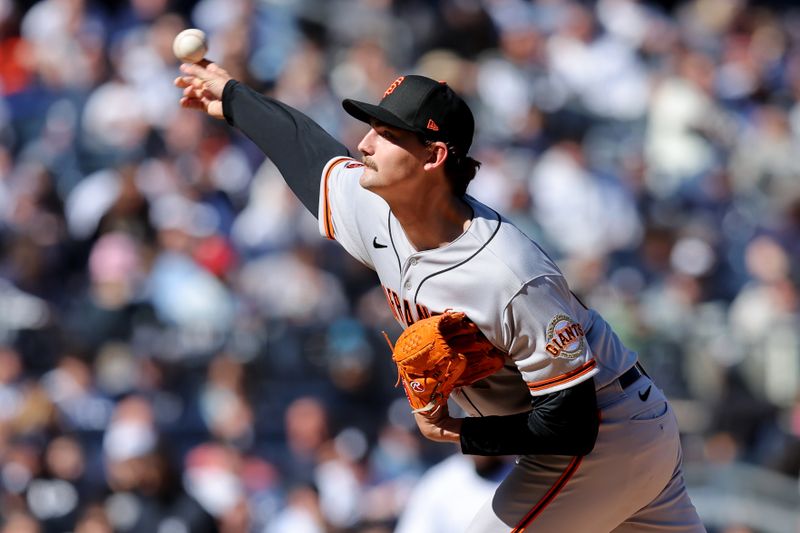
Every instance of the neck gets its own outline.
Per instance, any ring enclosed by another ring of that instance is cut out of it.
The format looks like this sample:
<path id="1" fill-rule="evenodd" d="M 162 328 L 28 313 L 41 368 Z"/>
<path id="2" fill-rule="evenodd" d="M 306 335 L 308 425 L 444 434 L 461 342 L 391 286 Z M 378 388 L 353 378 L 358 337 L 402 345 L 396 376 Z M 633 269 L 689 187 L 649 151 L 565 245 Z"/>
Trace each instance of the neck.
<path id="1" fill-rule="evenodd" d="M 449 193 L 445 195 L 419 198 L 390 203 L 392 212 L 402 227 L 407 237 L 416 250 L 420 251 L 438 248 L 451 242 L 464 233 L 471 223 L 473 213 L 471 208 L 464 199 L 454 196 Z"/>

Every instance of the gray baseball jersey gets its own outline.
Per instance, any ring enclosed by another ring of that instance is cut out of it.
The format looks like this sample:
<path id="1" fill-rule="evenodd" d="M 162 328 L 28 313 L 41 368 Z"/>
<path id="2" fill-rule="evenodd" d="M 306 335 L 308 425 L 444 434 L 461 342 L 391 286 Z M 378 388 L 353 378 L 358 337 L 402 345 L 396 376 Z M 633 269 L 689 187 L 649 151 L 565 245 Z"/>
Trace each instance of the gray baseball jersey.
<path id="1" fill-rule="evenodd" d="M 510 415 L 531 411 L 531 396 L 553 393 L 593 378 L 602 420 L 594 450 L 588 456 L 539 455 L 523 456 L 484 507 L 478 511 L 468 531 L 472 533 L 581 531 L 626 533 L 638 531 L 695 533 L 705 531 L 686 493 L 680 468 L 680 442 L 676 420 L 662 392 L 644 375 L 623 386 L 618 377 L 635 365 L 638 356 L 625 347 L 600 315 L 582 305 L 572 293 L 557 266 L 542 249 L 496 211 L 468 196 L 464 198 L 474 212 L 469 228 L 453 242 L 433 250 L 416 251 L 384 200 L 358 185 L 364 165 L 346 156 L 330 160 L 322 173 L 318 217 L 321 234 L 338 242 L 354 257 L 377 273 L 393 315 L 402 326 L 449 309 L 464 312 L 497 348 L 508 354 L 503 370 L 468 387 L 455 390 L 451 398 L 471 416 Z M 626 486 L 619 486 L 620 475 Z"/>
<path id="2" fill-rule="evenodd" d="M 609 383 L 636 362 L 636 354 L 625 348 L 605 321 L 595 312 L 584 307 L 571 293 L 562 273 L 547 254 L 511 223 L 490 208 L 467 195 L 466 200 L 475 214 L 466 233 L 444 247 L 418 252 L 410 243 L 385 202 L 378 196 L 360 187 L 358 179 L 363 169 L 361 163 L 347 158 L 336 158 L 324 169 L 320 209 L 320 230 L 326 237 L 337 240 L 348 252 L 377 273 L 394 317 L 405 327 L 422 318 L 451 309 L 464 312 L 496 347 L 510 355 L 505 369 L 473 386 L 456 391 L 452 398 L 470 415 L 508 415 L 530 410 L 530 396 L 554 392 L 594 377 L 598 388 Z"/>

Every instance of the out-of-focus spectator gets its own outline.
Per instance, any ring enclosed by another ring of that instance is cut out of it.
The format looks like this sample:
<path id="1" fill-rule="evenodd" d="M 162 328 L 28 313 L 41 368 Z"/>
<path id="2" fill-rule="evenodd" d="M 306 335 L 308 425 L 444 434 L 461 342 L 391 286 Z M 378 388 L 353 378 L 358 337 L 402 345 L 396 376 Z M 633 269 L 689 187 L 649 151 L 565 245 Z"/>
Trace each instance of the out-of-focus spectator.
<path id="1" fill-rule="evenodd" d="M 60 358 L 57 367 L 43 375 L 41 381 L 50 399 L 56 407 L 61 422 L 68 430 L 89 431 L 102 431 L 110 419 L 114 406 L 113 402 L 101 394 L 95 387 L 91 366 L 84 360 L 74 355 L 67 354 Z"/>
<path id="2" fill-rule="evenodd" d="M 18 352 L 9 346 L 2 346 L 0 349 L 0 405 L 4 406 L 0 414 L 0 424 L 6 424 L 18 416 L 24 399 L 23 382 L 22 384 L 23 373 L 22 362 Z"/>
<path id="3" fill-rule="evenodd" d="M 214 358 L 209 367 L 208 378 L 199 394 L 199 399 L 201 415 L 212 436 L 221 441 L 245 450 L 253 446 L 255 435 L 254 430 L 253 411 L 245 394 L 244 385 L 244 367 L 228 356 L 223 354 Z"/>
<path id="4" fill-rule="evenodd" d="M 729 144 L 735 133 L 736 123 L 724 110 L 713 94 L 714 59 L 699 51 L 678 52 L 674 60 L 677 64 L 676 71 L 660 81 L 654 91 L 648 114 L 648 126 L 645 150 L 649 169 L 647 176 L 647 186 L 653 194 L 661 197 L 674 195 L 685 188 L 691 188 L 693 181 L 699 181 L 703 175 L 722 163 L 714 146 Z"/>
<path id="5" fill-rule="evenodd" d="M 613 181 L 603 180 L 588 169 L 582 146 L 573 140 L 567 140 L 555 145 L 545 152 L 534 168 L 531 176 L 530 194 L 533 199 L 532 213 L 548 239 L 563 255 L 583 257 L 602 257 L 620 249 L 630 249 L 638 243 L 640 238 L 639 218 L 630 196 Z"/>
<path id="6" fill-rule="evenodd" d="M 548 39 L 547 50 L 550 67 L 554 75 L 560 78 L 572 94 L 579 98 L 582 106 L 597 117 L 621 120 L 634 120 L 642 117 L 646 108 L 648 93 L 648 82 L 646 74 L 636 55 L 636 48 L 617 39 L 613 33 L 598 32 L 596 16 L 591 9 L 577 2 L 566 2 L 558 17 L 554 34 Z"/>
<path id="7" fill-rule="evenodd" d="M 510 469 L 510 459 L 503 457 L 487 457 L 453 454 L 442 462 L 430 468 L 414 488 L 407 504 L 400 515 L 396 533 L 430 533 L 442 531 L 466 531 L 472 518 L 471 510 L 481 508 L 493 494 L 500 482 Z"/>
<path id="8" fill-rule="evenodd" d="M 35 518 L 23 512 L 17 511 L 16 512 L 12 512 L 3 520 L 1 533 L 41 533 L 42 529 Z"/>
<path id="9" fill-rule="evenodd" d="M 736 194 L 746 197 L 767 209 L 780 209 L 785 206 L 785 202 L 797 196 L 797 182 L 800 177 L 800 167 L 794 155 L 800 140 L 790 129 L 789 118 L 786 111 L 776 106 L 764 105 L 754 110 L 753 120 L 738 139 L 730 161 L 730 169 L 733 187 Z"/>
<path id="10" fill-rule="evenodd" d="M 752 390 L 776 406 L 789 407 L 794 404 L 800 387 L 800 338 L 797 332 L 797 318 L 800 301 L 797 288 L 790 279 L 790 260 L 785 250 L 769 236 L 763 235 L 751 241 L 746 250 L 745 262 L 752 277 L 751 282 L 744 286 L 731 304 L 730 311 L 731 328 L 744 345 L 746 375 Z"/>
<path id="11" fill-rule="evenodd" d="M 216 520 L 213 524 L 204 519 L 195 527 L 204 527 L 203 531 L 216 531 L 218 526 L 220 531 L 237 531 L 229 527 L 235 524 L 241 530 L 246 530 L 249 523 L 249 514 L 242 513 L 245 502 L 245 494 L 239 471 L 241 457 L 233 450 L 211 443 L 198 445 L 186 455 L 186 464 L 183 475 L 182 486 L 198 507 L 191 515 L 192 521 L 198 521 L 204 516 L 211 516 Z"/>
<path id="12" fill-rule="evenodd" d="M 75 529 L 75 533 L 112 533 L 113 529 L 110 521 L 104 509 L 98 505 L 91 505 L 86 507 L 83 513 L 76 522 Z"/>
<path id="13" fill-rule="evenodd" d="M 217 524 L 211 515 L 218 516 L 202 506 L 202 502 L 188 489 L 183 488 L 180 472 L 172 463 L 154 423 L 152 407 L 144 398 L 134 396 L 124 399 L 118 404 L 111 422 L 104 435 L 103 448 L 108 485 L 114 493 L 104 503 L 109 510 L 108 517 L 116 531 L 137 532 L 154 531 L 168 527 L 182 528 L 189 531 L 208 532 L 217 532 Z"/>
<path id="14" fill-rule="evenodd" d="M 286 476 L 290 482 L 309 482 L 313 480 L 313 470 L 326 446 L 330 445 L 330 428 L 327 410 L 319 400 L 311 397 L 303 397 L 297 399 L 290 404 L 286 410 L 284 418 L 286 437 L 286 445 L 289 456 L 283 467 L 287 469 Z"/>
<path id="15" fill-rule="evenodd" d="M 42 463 L 41 459 L 42 445 L 34 438 L 27 442 L 21 438 L 11 442 L 4 447 L 2 474 L 3 491 L 1 495 L 3 508 L 7 511 L 7 516 L 12 517 L 18 513 L 25 518 L 31 513 L 27 510 L 26 493 L 32 480 L 39 475 L 42 469 Z"/>
<path id="16" fill-rule="evenodd" d="M 308 251 L 299 245 L 296 249 L 281 253 L 275 253 L 268 257 L 250 262 L 241 272 L 241 286 L 259 307 L 263 316 L 307 323 L 314 321 L 323 322 L 331 321 L 347 312 L 347 301 L 340 281 L 332 275 L 319 269 L 310 259 Z"/>
<path id="17" fill-rule="evenodd" d="M 265 528 L 265 533 L 324 533 L 326 528 L 320 507 L 319 496 L 316 490 L 310 485 L 294 487 L 288 494 L 286 507 L 278 513 L 274 520 Z"/>
<path id="18" fill-rule="evenodd" d="M 84 452 L 80 443 L 76 439 L 65 436 L 55 437 L 48 445 L 44 453 L 44 462 L 41 475 L 31 480 L 26 493 L 28 507 L 36 518 L 49 530 L 68 528 L 75 523 L 82 502 L 86 501 L 90 495 L 84 474 L 85 466 Z"/>
<path id="19" fill-rule="evenodd" d="M 153 313 L 143 296 L 145 274 L 139 245 L 130 234 L 122 232 L 109 232 L 102 235 L 94 244 L 89 254 L 88 263 L 89 283 L 84 297 L 71 302 L 71 315 L 65 322 L 65 328 L 76 345 L 93 354 L 104 344 L 113 341 L 123 342 L 131 339 L 135 329 L 153 320 Z"/>

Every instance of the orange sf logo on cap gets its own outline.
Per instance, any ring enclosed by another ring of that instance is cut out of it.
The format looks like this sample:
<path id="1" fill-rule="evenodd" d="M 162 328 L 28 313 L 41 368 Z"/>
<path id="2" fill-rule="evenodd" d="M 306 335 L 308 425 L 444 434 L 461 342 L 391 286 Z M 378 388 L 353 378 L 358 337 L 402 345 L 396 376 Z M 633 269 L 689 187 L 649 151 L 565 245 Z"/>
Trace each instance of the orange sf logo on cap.
<path id="1" fill-rule="evenodd" d="M 405 76 L 400 76 L 388 87 L 383 96 L 384 98 L 389 95 L 393 93 L 396 88 L 402 83 L 405 78 Z"/>

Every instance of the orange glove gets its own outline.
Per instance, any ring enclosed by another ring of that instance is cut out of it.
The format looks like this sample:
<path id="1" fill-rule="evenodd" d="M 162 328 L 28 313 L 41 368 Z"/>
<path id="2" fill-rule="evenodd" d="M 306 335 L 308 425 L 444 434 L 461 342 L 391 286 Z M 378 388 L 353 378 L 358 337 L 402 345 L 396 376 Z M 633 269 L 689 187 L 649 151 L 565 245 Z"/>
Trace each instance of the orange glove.
<path id="1" fill-rule="evenodd" d="M 462 312 L 446 312 L 440 315 L 435 315 L 412 324 L 401 334 L 393 348 L 393 358 L 398 368 L 398 382 L 402 382 L 408 399 L 414 413 L 433 411 L 446 403 L 454 388 L 469 385 L 498 371 L 504 365 L 504 354 L 491 344 L 472 321 Z"/>

